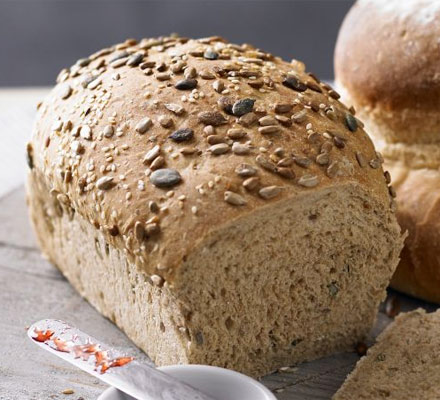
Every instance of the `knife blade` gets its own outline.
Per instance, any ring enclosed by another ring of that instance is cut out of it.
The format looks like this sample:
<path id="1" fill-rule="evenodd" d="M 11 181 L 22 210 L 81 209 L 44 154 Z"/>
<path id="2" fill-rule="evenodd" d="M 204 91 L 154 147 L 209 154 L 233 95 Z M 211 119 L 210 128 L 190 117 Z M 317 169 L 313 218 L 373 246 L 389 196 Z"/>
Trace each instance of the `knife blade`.
<path id="1" fill-rule="evenodd" d="M 110 385 L 139 400 L 216 400 L 197 389 L 147 364 L 139 362 L 133 357 L 128 356 L 62 321 L 50 319 L 46 319 L 34 323 L 28 330 L 28 337 L 39 346 L 76 366 Z"/>

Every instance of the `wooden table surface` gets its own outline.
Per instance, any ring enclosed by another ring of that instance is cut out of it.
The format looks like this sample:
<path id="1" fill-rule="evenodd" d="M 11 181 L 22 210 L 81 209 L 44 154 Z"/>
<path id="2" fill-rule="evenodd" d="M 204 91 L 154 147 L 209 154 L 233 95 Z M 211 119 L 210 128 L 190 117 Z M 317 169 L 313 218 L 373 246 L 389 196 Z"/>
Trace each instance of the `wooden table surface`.
<path id="1" fill-rule="evenodd" d="M 55 399 L 87 400 L 96 398 L 107 387 L 96 379 L 76 369 L 65 362 L 40 349 L 27 339 L 25 328 L 33 322 L 45 318 L 56 318 L 65 320 L 110 344 L 138 357 L 147 359 L 145 355 L 131 343 L 129 339 L 108 320 L 103 317 L 78 295 L 60 273 L 41 257 L 28 221 L 23 185 L 25 173 L 24 153 L 25 143 L 30 134 L 36 102 L 44 96 L 46 89 L 28 90 L 0 90 L 0 127 L 2 144 L 0 148 L 0 331 L 2 335 L 0 351 L 0 400 Z M 330 399 L 358 360 L 358 356 L 354 352 L 341 354 L 297 366 L 287 372 L 280 372 L 263 378 L 262 382 L 273 391 L 279 400 L 296 399 Z M 389 296 L 396 296 L 403 312 L 420 306 L 433 311 L 436 307 L 390 291 Z M 392 320 L 383 314 L 383 305 L 372 338 Z M 68 395 L 61 393 L 66 389 L 72 389 L 75 393 Z"/>

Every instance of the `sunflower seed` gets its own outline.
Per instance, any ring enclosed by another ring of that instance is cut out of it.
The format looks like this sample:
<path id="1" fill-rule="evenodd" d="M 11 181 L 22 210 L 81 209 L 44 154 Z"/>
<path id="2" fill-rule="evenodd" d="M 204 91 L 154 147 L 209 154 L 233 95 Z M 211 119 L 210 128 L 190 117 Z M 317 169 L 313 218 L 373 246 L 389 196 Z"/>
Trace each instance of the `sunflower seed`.
<path id="1" fill-rule="evenodd" d="M 139 121 L 136 126 L 135 129 L 138 133 L 142 134 L 146 133 L 149 128 L 153 125 L 152 121 L 149 117 L 145 117 L 145 118 Z"/>
<path id="2" fill-rule="evenodd" d="M 173 186 L 181 182 L 182 178 L 178 171 L 174 169 L 164 168 L 166 169 L 159 169 L 155 171 L 150 175 L 150 179 L 151 183 L 157 187 L 163 188 Z"/>
<path id="3" fill-rule="evenodd" d="M 148 236 L 152 236 L 158 234 L 160 231 L 160 226 L 156 223 L 147 223 L 145 227 L 145 231 L 147 235 Z"/>
<path id="4" fill-rule="evenodd" d="M 257 169 L 254 167 L 252 165 L 243 163 L 243 164 L 238 165 L 235 170 L 235 171 L 239 176 L 244 177 L 249 177 L 253 176 L 257 173 Z"/>
<path id="5" fill-rule="evenodd" d="M 291 111 L 293 107 L 291 104 L 283 103 L 276 103 L 274 109 L 275 113 L 280 114 L 287 113 Z"/>
<path id="6" fill-rule="evenodd" d="M 205 59 L 211 60 L 215 60 L 218 59 L 219 55 L 218 53 L 211 49 L 207 49 L 204 53 L 203 55 Z"/>
<path id="7" fill-rule="evenodd" d="M 136 66 L 140 64 L 143 58 L 143 54 L 137 53 L 138 54 L 134 54 L 127 59 L 126 65 L 128 66 L 132 66 L 132 67 Z"/>
<path id="8" fill-rule="evenodd" d="M 300 111 L 299 111 L 291 116 L 292 121 L 296 123 L 300 123 L 305 121 L 307 116 L 307 110 L 305 109 Z"/>
<path id="9" fill-rule="evenodd" d="M 376 158 L 369 161 L 369 163 L 370 167 L 374 169 L 376 169 L 380 167 L 381 163 L 379 159 Z"/>
<path id="10" fill-rule="evenodd" d="M 312 162 L 309 158 L 305 157 L 294 157 L 294 161 L 297 165 L 302 167 L 304 168 L 308 168 L 312 163 Z"/>
<path id="11" fill-rule="evenodd" d="M 117 68 L 121 67 L 125 65 L 128 59 L 128 57 L 124 57 L 126 58 L 121 58 L 114 61 L 110 63 L 110 66 L 113 68 Z"/>
<path id="12" fill-rule="evenodd" d="M 276 168 L 275 164 L 274 164 L 268 160 L 263 156 L 262 155 L 258 155 L 256 158 L 256 161 L 258 165 L 267 170 L 272 172 L 276 172 Z"/>
<path id="13" fill-rule="evenodd" d="M 225 88 L 225 86 L 223 82 L 219 80 L 216 80 L 212 85 L 215 91 L 219 93 L 221 93 Z"/>
<path id="14" fill-rule="evenodd" d="M 281 176 L 287 179 L 294 179 L 296 176 L 293 170 L 289 168 L 283 167 L 279 168 L 277 168 L 276 172 Z"/>
<path id="15" fill-rule="evenodd" d="M 156 79 L 160 81 L 165 81 L 170 80 L 171 76 L 170 73 L 166 72 L 164 72 L 156 74 Z"/>
<path id="16" fill-rule="evenodd" d="M 164 166 L 165 164 L 165 159 L 161 156 L 157 156 L 152 162 L 150 166 L 150 169 L 154 171 Z"/>
<path id="17" fill-rule="evenodd" d="M 334 161 L 328 166 L 327 171 L 327 175 L 331 178 L 335 177 L 339 174 L 340 170 L 339 163 L 336 161 Z"/>
<path id="18" fill-rule="evenodd" d="M 334 143 L 337 148 L 341 149 L 345 147 L 345 143 L 344 140 L 337 136 L 334 136 L 333 139 Z"/>
<path id="19" fill-rule="evenodd" d="M 188 67 L 190 68 L 186 68 L 184 72 L 184 75 L 186 79 L 191 79 L 196 77 L 197 76 L 197 72 L 195 68 L 193 67 Z"/>
<path id="20" fill-rule="evenodd" d="M 240 195 L 236 193 L 229 191 L 225 191 L 224 194 L 224 200 L 228 203 L 232 205 L 241 206 L 245 205 L 247 203 L 245 199 Z"/>
<path id="21" fill-rule="evenodd" d="M 111 63 L 117 60 L 128 57 L 129 55 L 130 54 L 126 51 L 122 51 L 122 52 L 117 53 L 110 57 L 109 62 L 110 63 Z"/>
<path id="22" fill-rule="evenodd" d="M 160 147 L 161 146 L 157 145 L 155 146 L 145 154 L 143 161 L 144 164 L 150 163 L 152 161 L 160 154 Z"/>
<path id="23" fill-rule="evenodd" d="M 284 157 L 286 158 L 282 158 L 277 164 L 277 166 L 282 167 L 287 167 L 291 166 L 294 162 L 294 159 L 290 157 Z"/>
<path id="24" fill-rule="evenodd" d="M 258 120 L 260 126 L 266 126 L 275 125 L 277 124 L 277 120 L 274 117 L 267 115 Z"/>
<path id="25" fill-rule="evenodd" d="M 391 186 L 388 187 L 388 188 L 390 196 L 393 198 L 395 198 L 397 194 L 396 193 L 395 189 Z"/>
<path id="26" fill-rule="evenodd" d="M 250 149 L 247 145 L 241 144 L 237 142 L 234 142 L 232 146 L 232 150 L 234 154 L 239 155 L 246 155 L 250 153 Z"/>
<path id="27" fill-rule="evenodd" d="M 235 140 L 243 138 L 245 135 L 246 137 L 246 133 L 243 129 L 237 128 L 232 128 L 227 131 L 227 136 L 232 139 Z"/>
<path id="28" fill-rule="evenodd" d="M 87 140 L 91 140 L 92 138 L 92 131 L 90 127 L 91 126 L 86 125 L 82 125 L 80 131 L 80 136 L 85 139 Z"/>
<path id="29" fill-rule="evenodd" d="M 196 151 L 197 153 L 197 148 L 193 147 L 192 147 L 187 146 L 180 149 L 180 153 L 184 155 L 190 155 L 195 153 Z"/>
<path id="30" fill-rule="evenodd" d="M 209 71 L 205 70 L 202 70 L 199 74 L 201 78 L 206 80 L 210 80 L 215 78 L 215 75 Z"/>
<path id="31" fill-rule="evenodd" d="M 148 205 L 149 209 L 152 213 L 157 213 L 161 210 L 160 209 L 156 202 L 154 201 L 149 201 Z"/>
<path id="32" fill-rule="evenodd" d="M 265 199 L 271 199 L 277 196 L 281 191 L 281 187 L 275 186 L 268 186 L 260 189 L 258 193 L 260 196 L 261 197 Z"/>
<path id="33" fill-rule="evenodd" d="M 113 182 L 114 178 L 109 176 L 104 176 L 97 180 L 96 185 L 96 187 L 100 190 L 109 190 L 116 184 Z"/>
<path id="34" fill-rule="evenodd" d="M 164 106 L 170 111 L 177 115 L 182 115 L 185 111 L 184 107 L 181 106 L 181 105 L 173 103 L 165 103 Z"/>
<path id="35" fill-rule="evenodd" d="M 209 147 L 208 151 L 215 155 L 219 155 L 224 154 L 230 151 L 230 148 L 228 144 L 224 143 L 218 143 L 220 144 L 216 144 Z"/>
<path id="36" fill-rule="evenodd" d="M 145 229 L 143 223 L 142 223 L 139 221 L 138 220 L 135 224 L 134 230 L 136 239 L 141 242 L 142 241 L 145 239 Z"/>
<path id="37" fill-rule="evenodd" d="M 320 165 L 325 165 L 329 164 L 330 159 L 329 158 L 329 154 L 327 153 L 320 153 L 316 158 L 316 162 Z"/>
<path id="38" fill-rule="evenodd" d="M 193 79 L 189 78 L 191 79 L 184 79 L 177 82 L 174 86 L 176 89 L 181 90 L 191 90 L 197 87 L 197 80 Z"/>
<path id="39" fill-rule="evenodd" d="M 183 71 L 183 68 L 187 65 L 182 61 L 178 61 L 178 62 L 172 65 L 171 64 L 170 70 L 174 73 L 179 73 Z"/>
<path id="40" fill-rule="evenodd" d="M 112 125 L 108 125 L 103 129 L 103 133 L 105 137 L 109 138 L 113 136 L 114 134 L 114 127 Z"/>
<path id="41" fill-rule="evenodd" d="M 277 125 L 268 125 L 270 126 L 265 126 L 258 128 L 259 133 L 264 134 L 272 134 L 280 132 L 281 128 Z"/>
<path id="42" fill-rule="evenodd" d="M 72 89 L 70 85 L 69 84 L 66 84 L 62 85 L 60 92 L 59 91 L 61 99 L 65 100 L 66 99 L 72 94 Z"/>
<path id="43" fill-rule="evenodd" d="M 251 191 L 255 190 L 259 185 L 260 181 L 258 177 L 250 177 L 243 181 L 242 185 L 246 190 Z"/>
<path id="44" fill-rule="evenodd" d="M 208 144 L 213 145 L 220 143 L 226 143 L 226 139 L 223 137 L 219 135 L 209 135 L 207 138 L 207 140 Z"/>
<path id="45" fill-rule="evenodd" d="M 250 80 L 246 83 L 248 83 L 248 85 L 255 89 L 259 89 L 263 87 L 264 86 L 264 82 L 261 80 Z"/>
<path id="46" fill-rule="evenodd" d="M 318 185 L 319 181 L 317 176 L 315 175 L 306 174 L 299 178 L 298 183 L 300 185 L 306 187 L 313 187 L 317 185 Z"/>
<path id="47" fill-rule="evenodd" d="M 78 155 L 82 154 L 84 151 L 84 147 L 78 140 L 74 140 L 71 144 L 70 147 L 73 153 L 77 154 Z"/>
<path id="48" fill-rule="evenodd" d="M 287 126 L 291 126 L 292 124 L 292 120 L 289 118 L 285 116 L 281 115 L 275 115 L 275 119 L 283 125 Z"/>
<path id="49" fill-rule="evenodd" d="M 248 113 L 239 118 L 238 122 L 239 124 L 244 126 L 245 127 L 249 127 L 253 125 L 258 119 L 257 115 L 255 113 L 251 112 Z"/>
<path id="50" fill-rule="evenodd" d="M 356 152 L 355 155 L 359 165 L 361 168 L 365 168 L 367 165 L 367 161 L 365 157 L 362 153 L 358 152 Z"/>
<path id="51" fill-rule="evenodd" d="M 169 128 L 173 125 L 173 121 L 171 117 L 164 115 L 162 115 L 158 117 L 158 121 L 161 126 L 165 128 Z"/>

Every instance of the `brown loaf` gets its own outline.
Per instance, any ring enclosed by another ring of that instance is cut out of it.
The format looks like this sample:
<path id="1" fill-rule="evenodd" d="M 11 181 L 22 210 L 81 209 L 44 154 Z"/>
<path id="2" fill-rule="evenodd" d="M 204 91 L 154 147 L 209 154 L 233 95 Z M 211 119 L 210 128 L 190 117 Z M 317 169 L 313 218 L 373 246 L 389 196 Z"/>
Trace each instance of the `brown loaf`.
<path id="1" fill-rule="evenodd" d="M 337 83 L 346 103 L 355 107 L 358 115 L 365 123 L 367 131 L 371 133 L 377 147 L 384 155 L 386 169 L 390 170 L 397 195 L 398 221 L 409 232 L 401 262 L 392 281 L 392 286 L 404 292 L 429 301 L 440 302 L 440 218 L 438 213 L 440 198 L 440 53 L 438 39 L 440 35 L 440 3 L 436 1 L 421 0 L 417 1 L 396 1 L 361 0 L 356 3 L 346 17 L 340 31 L 335 52 L 335 70 Z"/>
<path id="2" fill-rule="evenodd" d="M 232 45 L 220 38 L 192 40 L 172 37 L 126 42 L 98 52 L 60 73 L 57 85 L 40 106 L 28 155 L 29 166 L 28 195 L 31 216 L 42 250 L 87 300 L 113 321 L 159 365 L 177 363 L 204 363 L 227 367 L 258 376 L 287 365 L 346 349 L 368 333 L 398 260 L 402 239 L 381 165 L 381 159 L 360 124 L 337 99 L 337 93 L 304 70 L 302 62 L 289 63 L 247 45 Z"/>

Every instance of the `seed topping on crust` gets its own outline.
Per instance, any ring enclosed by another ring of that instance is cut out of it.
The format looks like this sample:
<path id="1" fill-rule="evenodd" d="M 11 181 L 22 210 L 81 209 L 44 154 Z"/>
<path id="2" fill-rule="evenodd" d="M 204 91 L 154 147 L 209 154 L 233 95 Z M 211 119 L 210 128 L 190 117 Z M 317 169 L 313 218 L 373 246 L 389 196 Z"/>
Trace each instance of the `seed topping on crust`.
<path id="1" fill-rule="evenodd" d="M 338 102 L 339 94 L 311 74 L 306 73 L 301 62 L 284 63 L 278 58 L 247 45 L 233 45 L 217 37 L 195 40 L 176 37 L 163 37 L 155 39 L 130 40 L 94 54 L 61 71 L 57 79 L 58 85 L 53 98 L 55 108 L 48 102 L 41 103 L 39 112 L 52 114 L 50 124 L 38 126 L 43 140 L 38 152 L 28 151 L 29 166 L 47 169 L 52 175 L 61 199 L 67 198 L 77 202 L 78 196 L 90 196 L 94 205 L 90 217 L 114 240 L 123 239 L 127 249 L 137 257 L 147 257 L 147 253 L 161 254 L 161 237 L 167 236 L 172 222 L 191 217 L 191 221 L 209 216 L 209 203 L 224 197 L 223 207 L 262 203 L 324 184 L 350 176 L 382 176 L 382 158 L 365 142 L 362 123 L 354 115 L 354 111 Z M 128 208 L 117 212 L 111 207 L 120 201 Z M 383 177 L 389 187 L 389 195 L 394 196 L 388 172 Z"/>

